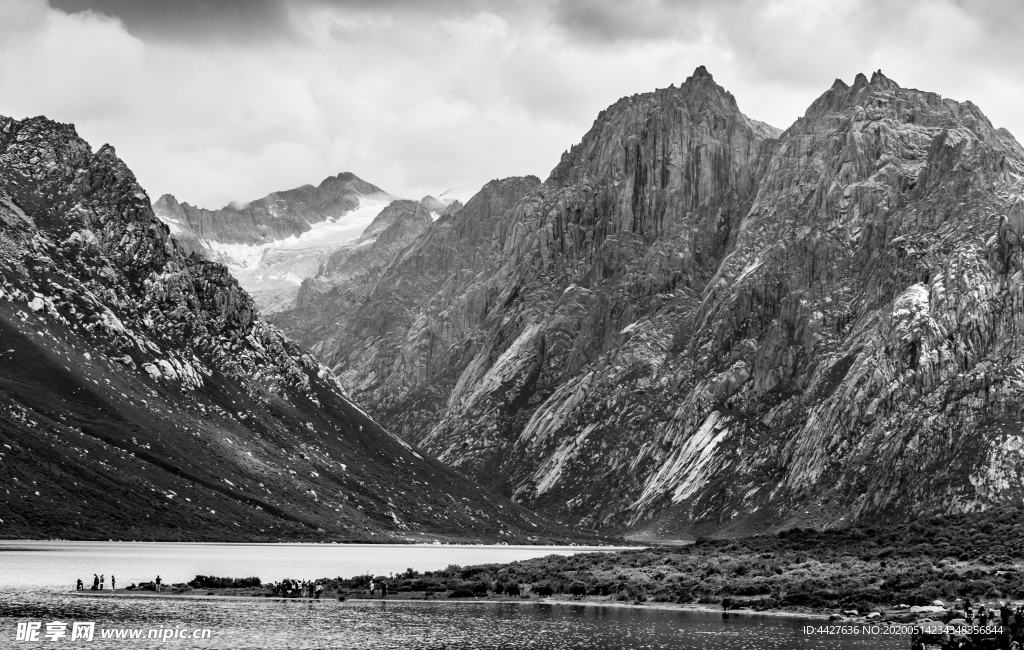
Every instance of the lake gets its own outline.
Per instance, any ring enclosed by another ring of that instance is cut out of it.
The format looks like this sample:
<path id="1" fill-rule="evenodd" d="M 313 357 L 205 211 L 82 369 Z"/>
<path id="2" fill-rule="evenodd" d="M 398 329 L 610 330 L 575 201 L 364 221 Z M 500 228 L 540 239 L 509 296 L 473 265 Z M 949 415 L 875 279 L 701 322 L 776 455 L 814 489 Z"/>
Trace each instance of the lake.
<path id="1" fill-rule="evenodd" d="M 598 549 L 575 547 L 222 544 L 55 542 L 0 542 L 0 646 L 14 645 L 18 623 L 41 622 L 45 634 L 47 622 L 67 622 L 69 637 L 73 622 L 95 622 L 94 641 L 83 647 L 116 648 L 346 649 L 418 648 L 433 649 L 637 649 L 782 650 L 793 648 L 851 650 L 855 648 L 908 648 L 907 637 L 876 634 L 806 635 L 803 626 L 821 621 L 739 615 L 724 619 L 720 613 L 540 602 L 436 601 L 432 602 L 368 601 L 131 599 L 68 595 L 79 576 L 88 584 L 94 572 L 117 576 L 119 585 L 152 580 L 158 572 L 166 583 L 187 581 L 198 574 L 239 577 L 255 575 L 266 581 L 402 572 L 406 567 L 430 571 L 448 566 L 513 561 L 557 553 L 565 555 Z M 150 629 L 165 634 L 210 629 L 210 638 L 146 639 Z M 141 634 L 143 638 L 100 638 L 102 633 Z"/>

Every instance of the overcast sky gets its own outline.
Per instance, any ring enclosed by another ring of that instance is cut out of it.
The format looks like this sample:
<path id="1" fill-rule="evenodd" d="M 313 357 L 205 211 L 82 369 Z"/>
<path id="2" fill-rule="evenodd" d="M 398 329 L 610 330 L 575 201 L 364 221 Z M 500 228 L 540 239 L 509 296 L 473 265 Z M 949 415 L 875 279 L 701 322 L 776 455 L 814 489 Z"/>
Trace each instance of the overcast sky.
<path id="1" fill-rule="evenodd" d="M 851 84 L 855 73 L 881 69 L 898 83 L 977 103 L 991 120 L 1024 140 L 1024 3 L 1011 0 L 172 0 L 0 0 L 0 114 L 19 118 L 40 114 L 77 125 L 79 133 L 95 146 L 113 144 L 153 198 L 166 193 L 211 209 L 350 171 L 396 195 L 415 198 L 456 186 L 478 186 L 493 178 L 532 173 L 545 179 L 563 151 L 580 140 L 599 112 L 620 97 L 680 83 L 703 63 L 749 116 L 785 128 L 838 77 Z"/>

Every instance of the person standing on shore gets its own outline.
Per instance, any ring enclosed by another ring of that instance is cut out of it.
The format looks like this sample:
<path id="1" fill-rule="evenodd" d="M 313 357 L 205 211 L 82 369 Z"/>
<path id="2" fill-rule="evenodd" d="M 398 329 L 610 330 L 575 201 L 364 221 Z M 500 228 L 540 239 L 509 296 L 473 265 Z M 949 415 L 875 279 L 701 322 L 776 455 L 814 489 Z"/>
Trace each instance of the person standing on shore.
<path id="1" fill-rule="evenodd" d="M 372 579 L 369 584 L 369 591 L 370 599 L 374 597 L 376 587 L 375 583 Z"/>
<path id="2" fill-rule="evenodd" d="M 160 592 L 161 590 L 162 581 L 159 575 L 158 575 L 155 580 L 155 588 L 156 592 Z"/>
<path id="3" fill-rule="evenodd" d="M 84 590 L 84 586 L 83 582 L 80 578 L 78 579 L 77 580 L 76 587 L 76 591 L 80 591 Z"/>
<path id="4" fill-rule="evenodd" d="M 98 590 L 100 582 L 97 574 L 94 574 L 94 578 L 93 583 L 92 590 Z"/>
<path id="5" fill-rule="evenodd" d="M 102 573 L 100 576 L 100 590 L 104 590 L 105 581 L 105 577 Z"/>
<path id="6" fill-rule="evenodd" d="M 116 590 L 116 579 L 114 575 L 112 573 L 111 580 L 111 588 L 112 590 Z"/>

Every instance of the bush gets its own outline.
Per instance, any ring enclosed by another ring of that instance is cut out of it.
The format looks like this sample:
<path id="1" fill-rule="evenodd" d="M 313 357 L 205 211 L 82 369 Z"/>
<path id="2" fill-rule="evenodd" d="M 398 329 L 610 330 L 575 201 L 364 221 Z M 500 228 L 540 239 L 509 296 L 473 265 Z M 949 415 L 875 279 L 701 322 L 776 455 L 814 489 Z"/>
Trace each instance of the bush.
<path id="1" fill-rule="evenodd" d="M 218 588 L 234 588 L 257 587 L 261 586 L 261 581 L 259 577 L 237 578 L 227 578 L 197 575 L 195 579 L 187 583 L 190 587 L 207 589 Z"/>
<path id="2" fill-rule="evenodd" d="M 1024 572 L 1016 570 L 1024 561 L 1024 509 L 1000 508 L 984 512 L 923 518 L 914 523 L 880 527 L 856 526 L 827 530 L 795 529 L 778 534 L 727 540 L 701 539 L 687 547 L 642 549 L 610 553 L 580 554 L 570 558 L 548 557 L 502 565 L 456 566 L 403 579 L 397 585 L 410 584 L 416 590 L 436 585 L 454 593 L 460 586 L 471 592 L 480 581 L 513 597 L 521 595 L 518 582 L 534 586 L 526 591 L 544 596 L 561 593 L 611 596 L 623 601 L 670 600 L 718 605 L 725 597 L 759 610 L 794 606 L 835 609 L 893 604 L 926 604 L 937 598 L 1024 596 Z M 343 581 L 342 587 L 356 586 L 359 576 Z"/>
<path id="3" fill-rule="evenodd" d="M 434 591 L 443 590 L 440 582 L 434 579 L 414 579 L 409 584 L 412 591 L 428 591 L 432 590 Z"/>

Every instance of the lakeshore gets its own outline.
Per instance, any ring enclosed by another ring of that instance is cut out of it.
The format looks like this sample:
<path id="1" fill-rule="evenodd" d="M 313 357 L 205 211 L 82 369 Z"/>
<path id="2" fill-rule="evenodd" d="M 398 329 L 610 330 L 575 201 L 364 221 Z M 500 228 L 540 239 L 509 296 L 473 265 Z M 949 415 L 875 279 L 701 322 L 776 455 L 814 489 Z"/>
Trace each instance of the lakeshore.
<path id="1" fill-rule="evenodd" d="M 578 647 L 612 650 L 629 647 L 715 650 L 801 648 L 812 650 L 855 650 L 905 647 L 902 637 L 892 635 L 809 637 L 802 630 L 808 625 L 828 625 L 827 614 L 806 608 L 742 609 L 723 616 L 720 604 L 659 602 L 648 595 L 641 602 L 619 599 L 620 594 L 575 596 L 561 590 L 560 582 L 547 579 L 518 583 L 519 595 L 509 596 L 512 579 L 501 569 L 539 561 L 549 567 L 555 553 L 585 557 L 605 555 L 596 549 L 453 546 L 398 547 L 394 546 L 163 544 L 144 543 L 21 542 L 15 550 L 0 550 L 0 562 L 6 563 L 6 589 L 0 596 L 0 631 L 26 621 L 92 621 L 108 635 L 130 628 L 150 634 L 155 623 L 162 629 L 210 629 L 222 645 L 243 650 L 258 650 L 300 640 L 309 647 L 386 650 L 409 647 L 538 650 Z M 86 577 L 105 569 L 107 581 L 104 590 L 71 591 L 76 576 Z M 320 583 L 321 599 L 309 598 L 309 586 Z M 847 618 L 845 625 L 869 629 L 865 622 Z M 116 572 L 118 590 L 110 590 L 110 571 Z M 381 581 L 389 585 L 387 599 L 379 597 Z M 159 573 L 163 580 L 161 593 L 151 584 Z M 369 598 L 370 581 L 374 582 L 379 594 Z M 204 642 L 188 643 L 181 648 L 202 648 Z M 543 587 L 553 587 L 550 595 L 538 595 Z M 142 648 L 165 647 L 152 640 Z M 235 578 L 210 577 L 210 572 Z M 609 556 L 622 562 L 621 552 Z"/>

